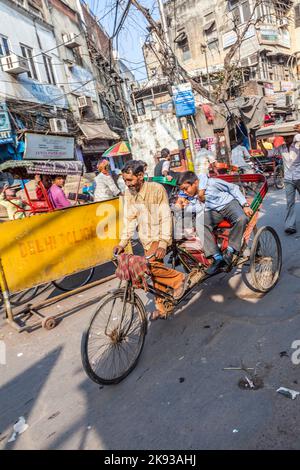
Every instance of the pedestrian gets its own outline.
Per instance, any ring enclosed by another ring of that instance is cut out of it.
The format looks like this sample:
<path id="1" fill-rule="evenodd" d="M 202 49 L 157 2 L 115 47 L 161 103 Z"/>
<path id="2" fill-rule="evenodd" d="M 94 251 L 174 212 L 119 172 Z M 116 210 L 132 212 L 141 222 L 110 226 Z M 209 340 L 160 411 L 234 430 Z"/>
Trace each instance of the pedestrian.
<path id="1" fill-rule="evenodd" d="M 173 177 L 171 170 L 170 172 L 171 161 L 171 157 L 170 150 L 167 148 L 163 148 L 161 151 L 161 157 L 154 170 L 154 176 L 157 177 L 163 177 L 167 179 L 167 181 L 172 181 Z M 163 185 L 167 192 L 168 196 L 170 196 L 172 191 L 172 186 L 171 186 L 167 184 L 163 184 Z"/>
<path id="2" fill-rule="evenodd" d="M 40 185 L 41 182 L 47 192 L 50 188 L 52 184 L 51 177 L 48 175 L 35 175 L 34 180 L 35 178 L 36 186 L 36 196 L 39 201 L 45 201 L 45 196 L 42 189 Z"/>
<path id="3" fill-rule="evenodd" d="M 300 132 L 294 136 L 292 135 L 284 137 L 285 142 L 284 144 L 274 149 L 267 154 L 270 156 L 281 156 L 283 160 L 284 170 L 284 178 L 286 194 L 287 208 L 285 223 L 285 232 L 289 235 L 297 233 L 296 222 L 296 212 L 295 208 L 296 192 L 300 193 Z M 298 127 L 296 131 L 300 130 Z"/>
<path id="4" fill-rule="evenodd" d="M 110 166 L 109 161 L 104 159 L 100 162 L 98 166 L 99 174 L 95 178 L 95 184 L 96 184 L 94 196 L 94 200 L 98 202 L 111 199 L 120 195 L 121 191 L 120 190 L 115 183 L 110 173 Z"/>
<path id="5" fill-rule="evenodd" d="M 66 177 L 61 175 L 56 175 L 51 177 L 52 181 L 52 185 L 51 186 L 48 190 L 49 199 L 54 209 L 60 209 L 65 208 L 71 206 L 70 202 L 67 198 L 64 192 L 63 188 L 65 183 Z"/>
<path id="6" fill-rule="evenodd" d="M 251 159 L 251 157 L 247 149 L 243 144 L 242 140 L 237 140 L 239 141 L 235 141 L 232 145 L 232 149 L 231 160 L 232 165 L 237 167 L 245 172 L 253 173 L 251 166 L 247 163 L 246 158 L 249 162 Z"/>
<path id="7" fill-rule="evenodd" d="M 117 177 L 116 183 L 120 191 L 121 195 L 124 195 L 126 188 L 126 186 L 123 179 L 122 172 L 120 169 L 115 169 L 115 173 Z"/>
<path id="8" fill-rule="evenodd" d="M 194 159 L 194 167 L 195 173 L 199 178 L 201 174 L 202 175 L 207 175 L 209 174 L 209 170 L 211 166 L 214 168 L 216 162 L 216 158 L 214 154 L 210 149 L 209 151 L 209 146 L 208 141 L 204 139 L 205 140 L 201 140 L 200 146 L 200 150 L 196 155 Z"/>
<path id="9" fill-rule="evenodd" d="M 29 211 L 30 207 L 23 202 L 21 198 L 17 196 L 17 188 L 20 189 L 20 187 L 6 185 L 5 184 L 0 195 L 0 205 L 6 208 L 9 220 L 11 220 L 24 218 L 26 215 L 26 210 Z"/>

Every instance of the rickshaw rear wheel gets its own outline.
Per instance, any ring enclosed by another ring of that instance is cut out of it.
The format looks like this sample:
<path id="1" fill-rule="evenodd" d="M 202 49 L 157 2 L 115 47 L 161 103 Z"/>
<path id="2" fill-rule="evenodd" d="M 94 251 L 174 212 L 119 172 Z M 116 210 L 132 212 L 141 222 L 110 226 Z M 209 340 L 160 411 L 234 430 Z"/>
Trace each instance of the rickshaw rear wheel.
<path id="1" fill-rule="evenodd" d="M 58 280 L 52 281 L 52 284 L 58 289 L 65 292 L 68 292 L 80 287 L 84 286 L 89 283 L 93 276 L 95 271 L 95 268 L 90 268 L 90 269 L 83 271 L 80 273 L 70 275 Z M 74 284 L 75 285 L 68 285 L 68 280 L 70 280 L 83 272 L 84 276 L 83 280 L 76 281 L 76 278 Z"/>
<path id="2" fill-rule="evenodd" d="M 272 227 L 267 226 L 259 229 L 256 235 L 255 235 L 251 249 L 250 258 L 250 283 L 253 288 L 262 293 L 266 293 L 273 289 L 279 280 L 282 266 L 282 249 L 280 240 L 278 234 Z"/>
<path id="3" fill-rule="evenodd" d="M 135 367 L 141 354 L 144 344 L 147 327 L 146 314 L 144 306 L 140 298 L 135 293 L 131 300 L 125 299 L 124 313 L 123 310 L 125 289 L 120 289 L 113 294 L 108 294 L 101 299 L 91 319 L 90 324 L 82 336 L 81 345 L 81 353 L 83 368 L 91 380 L 98 384 L 110 385 L 120 383 Z"/>

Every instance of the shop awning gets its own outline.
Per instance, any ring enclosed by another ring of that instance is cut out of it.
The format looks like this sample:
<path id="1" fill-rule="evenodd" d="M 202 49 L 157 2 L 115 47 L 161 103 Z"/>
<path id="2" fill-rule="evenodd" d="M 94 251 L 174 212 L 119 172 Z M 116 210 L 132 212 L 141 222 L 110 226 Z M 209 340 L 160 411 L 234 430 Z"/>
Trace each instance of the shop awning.
<path id="1" fill-rule="evenodd" d="M 87 141 L 98 139 L 109 140 L 116 140 L 120 138 L 120 136 L 109 128 L 108 124 L 104 121 L 99 121 L 97 122 L 88 122 L 78 123 L 78 127 L 79 126 Z"/>
<path id="2" fill-rule="evenodd" d="M 233 100 L 228 101 L 227 105 L 230 111 L 233 115 L 239 119 L 243 120 L 248 129 L 258 129 L 263 125 L 264 121 L 264 117 L 267 113 L 267 109 L 263 96 L 250 96 L 248 97 L 239 97 Z"/>

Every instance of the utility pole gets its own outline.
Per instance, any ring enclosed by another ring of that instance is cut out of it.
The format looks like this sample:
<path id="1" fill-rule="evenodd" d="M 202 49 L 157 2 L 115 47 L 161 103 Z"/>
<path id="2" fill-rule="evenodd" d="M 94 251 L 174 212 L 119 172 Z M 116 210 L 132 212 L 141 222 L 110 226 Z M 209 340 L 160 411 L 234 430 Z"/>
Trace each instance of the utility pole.
<path id="1" fill-rule="evenodd" d="M 158 37 L 162 43 L 162 46 L 164 50 L 164 54 L 168 56 L 173 60 L 176 65 L 177 71 L 181 75 L 183 79 L 191 83 L 193 89 L 212 103 L 217 104 L 216 100 L 212 94 L 208 92 L 208 90 L 189 76 L 188 72 L 179 64 L 177 59 L 172 49 L 166 46 L 164 38 L 158 25 L 156 21 L 152 17 L 148 10 L 139 3 L 138 0 L 131 0 L 131 4 L 133 4 L 144 16 L 147 20 L 149 24 L 156 33 Z"/>
<path id="2" fill-rule="evenodd" d="M 203 55 L 204 53 L 206 66 L 207 76 L 207 81 L 208 85 L 209 93 L 211 93 L 211 88 L 212 90 L 208 65 L 207 50 L 207 45 L 205 44 L 201 44 L 201 48 Z"/>
<path id="3" fill-rule="evenodd" d="M 161 21 L 163 30 L 164 39 L 169 48 L 171 48 L 170 43 L 170 41 L 168 33 L 168 29 L 165 15 L 163 3 L 163 0 L 158 0 L 158 4 L 159 8 Z"/>

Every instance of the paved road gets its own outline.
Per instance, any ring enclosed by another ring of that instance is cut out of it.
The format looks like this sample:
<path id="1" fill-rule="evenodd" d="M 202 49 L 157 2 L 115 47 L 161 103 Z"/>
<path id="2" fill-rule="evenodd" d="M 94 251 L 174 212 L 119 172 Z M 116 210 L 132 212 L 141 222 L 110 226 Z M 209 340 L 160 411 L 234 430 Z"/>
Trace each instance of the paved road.
<path id="1" fill-rule="evenodd" d="M 138 366 L 127 379 L 117 386 L 99 387 L 88 379 L 82 369 L 80 355 L 80 337 L 93 309 L 88 307 L 63 320 L 58 327 L 49 332 L 41 329 L 31 333 L 15 334 L 7 325 L 0 330 L 7 347 L 7 366 L 0 366 L 1 391 L 0 396 L 0 448 L 11 449 L 259 449 L 300 449 L 300 396 L 294 401 L 276 393 L 277 387 L 284 386 L 300 391 L 300 365 L 293 365 L 291 359 L 293 341 L 300 340 L 300 317 L 299 313 L 300 287 L 300 234 L 289 238 L 284 235 L 282 225 L 285 206 L 284 193 L 271 191 L 266 201 L 259 225 L 271 224 L 277 229 L 283 242 L 284 264 L 281 280 L 276 289 L 264 297 L 259 297 L 245 287 L 240 274 L 232 276 L 223 274 L 205 284 L 185 309 L 168 321 L 152 323 L 147 336 L 145 347 Z M 224 371 L 226 367 L 239 366 L 242 360 L 247 367 L 256 367 L 265 386 L 257 391 L 239 389 L 238 382 L 245 374 L 240 371 Z M 29 428 L 13 442 L 7 443 L 13 425 L 20 415 L 26 418 Z M 91 296 L 100 295 L 114 285 L 114 281 L 67 302 L 70 308 Z M 52 309 L 65 308 L 66 302 L 53 307 Z M 149 299 L 149 310 L 154 307 Z"/>

